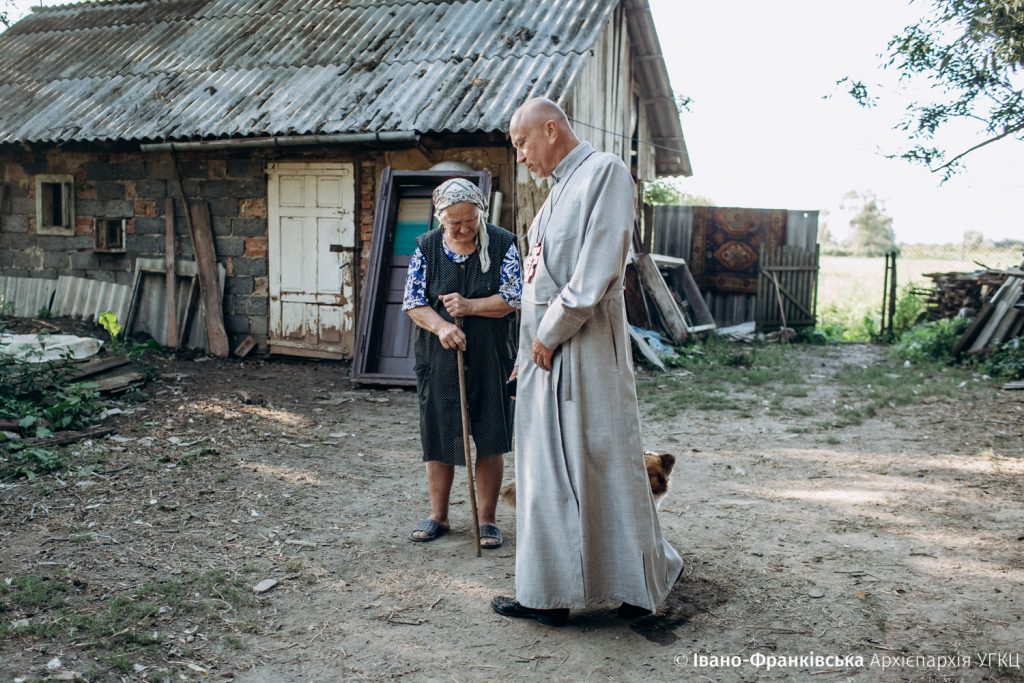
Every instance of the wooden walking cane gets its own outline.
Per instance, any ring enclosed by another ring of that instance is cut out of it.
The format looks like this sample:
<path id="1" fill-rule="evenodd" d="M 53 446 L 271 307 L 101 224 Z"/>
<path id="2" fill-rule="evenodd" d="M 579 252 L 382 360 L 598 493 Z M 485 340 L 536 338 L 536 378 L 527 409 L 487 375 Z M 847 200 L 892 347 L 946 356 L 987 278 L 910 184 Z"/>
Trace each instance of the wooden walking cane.
<path id="1" fill-rule="evenodd" d="M 475 553 L 477 557 L 481 557 L 481 549 L 479 533 L 479 521 L 475 489 L 473 465 L 469 437 L 469 425 L 465 373 L 463 353 L 462 349 L 457 349 L 458 374 L 461 409 L 463 440 L 467 472 Z M 455 317 L 456 326 L 461 330 L 463 326 L 461 317 Z"/>

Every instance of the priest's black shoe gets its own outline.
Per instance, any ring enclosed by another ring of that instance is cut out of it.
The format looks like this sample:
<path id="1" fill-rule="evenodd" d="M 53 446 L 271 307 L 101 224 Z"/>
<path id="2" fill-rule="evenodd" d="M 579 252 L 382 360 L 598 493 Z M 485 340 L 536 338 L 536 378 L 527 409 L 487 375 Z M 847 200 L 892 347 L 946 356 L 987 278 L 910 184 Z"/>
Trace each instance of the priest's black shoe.
<path id="1" fill-rule="evenodd" d="M 491 605 L 495 612 L 507 617 L 536 619 L 539 623 L 549 626 L 564 626 L 568 620 L 569 610 L 564 608 L 558 609 L 536 609 L 523 606 L 515 599 L 502 596 L 497 596 L 492 600 Z"/>
<path id="2" fill-rule="evenodd" d="M 626 619 L 637 619 L 653 615 L 652 611 L 646 608 L 635 605 L 629 603 L 623 602 L 616 610 L 618 617 Z"/>

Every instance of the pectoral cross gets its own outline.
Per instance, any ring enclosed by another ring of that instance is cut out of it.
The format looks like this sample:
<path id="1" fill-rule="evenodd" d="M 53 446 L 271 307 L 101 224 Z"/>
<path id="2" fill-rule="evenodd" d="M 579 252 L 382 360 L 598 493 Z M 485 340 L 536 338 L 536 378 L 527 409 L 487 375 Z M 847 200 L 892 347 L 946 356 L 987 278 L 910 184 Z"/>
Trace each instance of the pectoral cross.
<path id="1" fill-rule="evenodd" d="M 525 272 L 525 283 L 532 283 L 535 276 L 537 267 L 540 259 L 542 247 L 539 242 L 533 246 L 524 262 Z"/>

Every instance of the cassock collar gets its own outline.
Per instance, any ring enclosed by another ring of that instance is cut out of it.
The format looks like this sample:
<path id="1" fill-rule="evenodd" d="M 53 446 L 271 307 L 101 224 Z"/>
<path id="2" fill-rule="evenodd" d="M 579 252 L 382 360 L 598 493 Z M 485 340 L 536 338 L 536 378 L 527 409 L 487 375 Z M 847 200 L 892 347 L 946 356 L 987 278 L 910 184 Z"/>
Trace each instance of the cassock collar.
<path id="1" fill-rule="evenodd" d="M 556 184 L 560 182 L 575 170 L 595 149 L 588 142 L 582 141 L 569 152 L 556 166 L 551 175 Z"/>

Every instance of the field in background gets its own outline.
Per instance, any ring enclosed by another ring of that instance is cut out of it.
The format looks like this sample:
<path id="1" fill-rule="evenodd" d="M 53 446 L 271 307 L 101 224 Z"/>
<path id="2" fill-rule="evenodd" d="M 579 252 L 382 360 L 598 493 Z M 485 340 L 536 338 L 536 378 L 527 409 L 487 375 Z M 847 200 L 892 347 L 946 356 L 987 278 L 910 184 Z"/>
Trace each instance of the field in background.
<path id="1" fill-rule="evenodd" d="M 822 325 L 839 324 L 847 329 L 861 324 L 866 315 L 878 320 L 881 313 L 884 278 L 884 257 L 869 258 L 865 257 L 823 256 L 820 260 L 818 303 L 819 319 Z M 1003 268 L 1021 263 L 1021 253 L 1010 250 L 968 251 L 962 259 L 960 249 L 928 245 L 914 245 L 906 248 L 897 260 L 897 282 L 900 290 L 909 284 L 926 288 L 932 286 L 932 280 L 923 276 L 927 273 L 948 272 L 971 272 L 979 269 L 978 262 L 992 268 Z M 913 257 L 924 254 L 926 249 L 932 258 Z M 946 258 L 934 258 L 935 254 Z"/>

